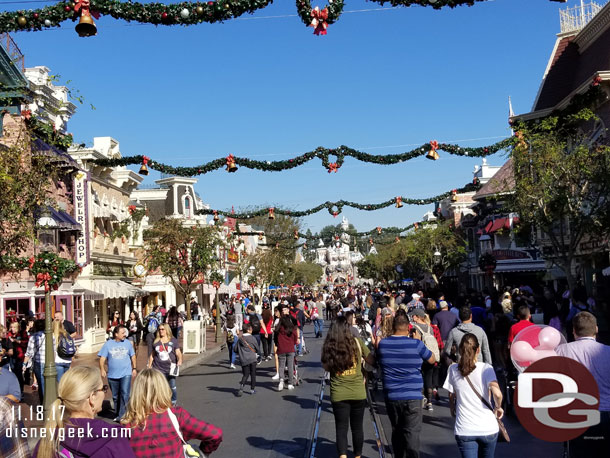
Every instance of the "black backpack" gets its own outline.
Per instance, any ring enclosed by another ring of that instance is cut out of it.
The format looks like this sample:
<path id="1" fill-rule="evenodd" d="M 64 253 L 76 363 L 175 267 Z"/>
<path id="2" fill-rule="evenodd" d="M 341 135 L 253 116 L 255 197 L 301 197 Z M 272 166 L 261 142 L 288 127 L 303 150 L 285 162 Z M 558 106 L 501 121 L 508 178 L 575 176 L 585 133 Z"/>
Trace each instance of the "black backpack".
<path id="1" fill-rule="evenodd" d="M 59 343 L 57 348 L 57 352 L 58 356 L 64 359 L 71 359 L 76 353 L 76 347 L 74 341 L 72 337 L 68 335 L 69 336 L 60 336 Z"/>
<path id="2" fill-rule="evenodd" d="M 261 330 L 261 324 L 260 320 L 256 314 L 252 314 L 251 316 L 250 314 L 250 323 L 252 327 L 252 334 L 259 334 Z"/>

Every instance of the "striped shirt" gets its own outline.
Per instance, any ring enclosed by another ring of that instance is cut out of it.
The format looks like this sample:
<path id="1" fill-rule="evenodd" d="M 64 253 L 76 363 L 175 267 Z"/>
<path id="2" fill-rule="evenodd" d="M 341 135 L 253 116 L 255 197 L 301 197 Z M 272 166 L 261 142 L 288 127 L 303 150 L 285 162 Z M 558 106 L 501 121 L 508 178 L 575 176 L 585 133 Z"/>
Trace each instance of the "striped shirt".
<path id="1" fill-rule="evenodd" d="M 30 336 L 25 354 L 32 363 L 44 364 L 45 360 L 45 335 L 43 331 L 39 331 Z"/>
<path id="2" fill-rule="evenodd" d="M 413 400 L 422 399 L 423 381 L 421 370 L 422 362 L 432 357 L 432 352 L 426 348 L 422 341 L 405 336 L 390 336 L 380 341 L 377 352 L 377 357 L 382 370 L 384 393 L 388 400 Z"/>

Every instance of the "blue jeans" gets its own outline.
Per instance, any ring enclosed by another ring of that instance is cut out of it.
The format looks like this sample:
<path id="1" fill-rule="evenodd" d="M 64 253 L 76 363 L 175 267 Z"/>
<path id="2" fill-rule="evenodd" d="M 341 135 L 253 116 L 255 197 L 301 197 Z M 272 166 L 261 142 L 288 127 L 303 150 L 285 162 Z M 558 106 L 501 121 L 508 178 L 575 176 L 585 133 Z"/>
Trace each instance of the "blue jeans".
<path id="1" fill-rule="evenodd" d="M 70 367 L 70 363 L 56 363 L 57 377 L 57 383 L 59 384 L 60 381 L 63 375 L 67 372 Z"/>
<path id="2" fill-rule="evenodd" d="M 455 436 L 462 458 L 493 458 L 495 451 L 498 435 L 498 433 L 484 436 L 463 436 L 457 435 Z"/>
<path id="3" fill-rule="evenodd" d="M 321 336 L 322 334 L 323 324 L 323 320 L 319 318 L 313 320 L 314 328 L 314 332 L 316 337 Z"/>
<path id="4" fill-rule="evenodd" d="M 299 328 L 299 341 L 297 345 L 297 353 L 299 356 L 302 355 L 303 348 L 304 344 L 304 336 L 303 329 Z"/>
<path id="5" fill-rule="evenodd" d="M 120 418 L 125 414 L 127 404 L 129 397 L 132 377 L 131 375 L 116 379 L 107 379 L 112 393 L 114 406 L 115 410 L 116 416 Z"/>
<path id="6" fill-rule="evenodd" d="M 234 340 L 232 350 L 232 354 L 230 364 L 234 364 L 236 359 L 236 355 L 238 351 L 238 338 L 234 338 Z"/>
<path id="7" fill-rule="evenodd" d="M 41 404 L 43 404 L 44 386 L 44 379 L 43 374 L 44 368 L 44 364 L 42 363 L 33 362 L 32 369 L 35 375 L 38 385 L 39 399 Z"/>
<path id="8" fill-rule="evenodd" d="M 171 401 L 172 399 L 172 405 L 175 405 L 177 401 L 177 396 L 176 377 L 174 376 L 170 376 L 169 374 L 165 374 L 165 376 L 167 380 L 172 391 L 172 396 Z"/>

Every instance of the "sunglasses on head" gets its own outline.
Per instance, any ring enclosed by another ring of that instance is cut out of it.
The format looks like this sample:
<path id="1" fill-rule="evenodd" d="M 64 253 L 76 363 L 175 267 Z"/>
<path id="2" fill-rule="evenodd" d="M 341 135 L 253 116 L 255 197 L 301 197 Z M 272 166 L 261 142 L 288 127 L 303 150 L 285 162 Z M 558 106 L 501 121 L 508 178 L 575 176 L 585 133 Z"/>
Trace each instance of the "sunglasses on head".
<path id="1" fill-rule="evenodd" d="M 108 385 L 102 385 L 104 386 L 100 389 L 95 390 L 94 392 L 96 392 L 96 393 L 101 391 L 105 393 L 108 391 L 109 387 Z"/>

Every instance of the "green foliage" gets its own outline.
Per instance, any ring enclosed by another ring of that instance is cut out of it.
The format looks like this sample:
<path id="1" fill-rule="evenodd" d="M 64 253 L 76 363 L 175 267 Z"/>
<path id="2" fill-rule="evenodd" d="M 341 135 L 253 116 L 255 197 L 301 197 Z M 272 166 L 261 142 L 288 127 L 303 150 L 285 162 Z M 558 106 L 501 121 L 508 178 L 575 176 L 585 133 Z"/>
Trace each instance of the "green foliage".
<path id="1" fill-rule="evenodd" d="M 37 208 L 43 205 L 53 206 L 54 202 L 50 194 L 52 181 L 59 179 L 59 169 L 49 158 L 41 155 L 33 156 L 27 139 L 19 139 L 15 146 L 8 148 L 4 147 L 0 152 L 0 213 L 0 253 L 6 253 L 19 254 L 27 249 L 32 240 L 36 240 L 36 233 L 34 213 Z"/>
<path id="2" fill-rule="evenodd" d="M 57 290 L 65 278 L 77 271 L 79 267 L 74 261 L 63 258 L 52 252 L 43 252 L 29 258 L 20 257 L 5 255 L 0 257 L 0 272 L 19 272 L 24 270 L 28 270 L 35 280 L 35 285 L 45 287 L 45 292 L 52 289 Z"/>
<path id="3" fill-rule="evenodd" d="M 515 188 L 511 204 L 524 220 L 535 225 L 545 235 L 552 252 L 551 258 L 565 273 L 572 289 L 576 281 L 572 276 L 571 267 L 581 241 L 588 235 L 607 236 L 610 226 L 610 206 L 607 199 L 610 194 L 610 149 L 605 143 L 605 131 L 597 138 L 599 131 L 596 116 L 590 108 L 582 108 L 578 111 L 572 111 L 548 117 L 537 123 L 521 123 L 517 125 L 519 139 L 512 151 Z"/>
<path id="4" fill-rule="evenodd" d="M 423 228 L 408 233 L 400 242 L 379 246 L 378 254 L 368 255 L 358 265 L 359 275 L 363 278 L 370 278 L 377 282 L 387 283 L 407 277 L 418 278 L 427 273 L 433 274 L 433 278 L 439 279 L 449 268 L 459 265 L 466 256 L 466 243 L 462 236 L 454 230 L 446 223 L 441 223 L 437 225 L 429 225 Z M 401 265 L 403 272 L 399 275 L 396 269 L 396 265 Z M 433 254 L 438 251 L 441 255 L 438 261 Z"/>
<path id="5" fill-rule="evenodd" d="M 298 284 L 308 286 L 314 285 L 320 281 L 324 272 L 321 266 L 312 262 L 303 262 L 290 265 L 288 271 L 288 283 Z"/>
<path id="6" fill-rule="evenodd" d="M 158 220 L 151 230 L 145 231 L 145 249 L 149 271 L 159 270 L 164 276 L 170 280 L 176 291 L 181 293 L 187 305 L 190 292 L 195 288 L 198 276 L 211 270 L 213 273 L 219 266 L 219 261 L 217 257 L 217 249 L 224 244 L 218 227 L 202 226 L 185 227 L 179 219 L 167 219 Z M 186 308 L 188 319 L 190 319 L 190 313 L 188 305 Z"/>

